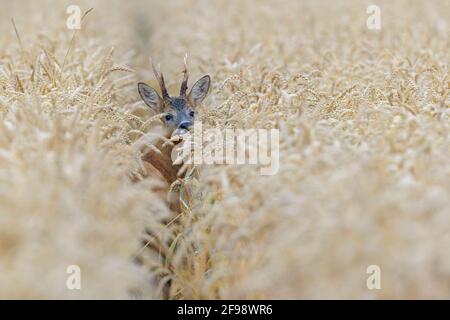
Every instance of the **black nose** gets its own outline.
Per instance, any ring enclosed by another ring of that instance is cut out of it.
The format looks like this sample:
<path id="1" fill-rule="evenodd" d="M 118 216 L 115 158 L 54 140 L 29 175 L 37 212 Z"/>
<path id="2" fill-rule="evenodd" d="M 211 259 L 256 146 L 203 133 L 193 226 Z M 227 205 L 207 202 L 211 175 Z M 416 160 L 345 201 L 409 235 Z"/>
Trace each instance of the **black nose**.
<path id="1" fill-rule="evenodd" d="M 180 123 L 179 126 L 180 129 L 189 130 L 189 129 L 191 126 L 192 125 L 191 122 L 188 121 L 184 121 Z"/>

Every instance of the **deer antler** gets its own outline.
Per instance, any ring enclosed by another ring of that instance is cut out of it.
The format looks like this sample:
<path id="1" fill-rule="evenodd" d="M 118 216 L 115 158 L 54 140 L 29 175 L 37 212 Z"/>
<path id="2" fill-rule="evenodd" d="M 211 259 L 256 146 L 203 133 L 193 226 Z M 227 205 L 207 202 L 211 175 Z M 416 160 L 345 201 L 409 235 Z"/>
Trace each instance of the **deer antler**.
<path id="1" fill-rule="evenodd" d="M 170 97 L 166 88 L 165 85 L 163 74 L 161 73 L 160 66 L 159 67 L 159 72 L 156 68 L 153 62 L 154 61 L 151 61 L 152 67 L 155 77 L 159 83 L 163 99 L 167 99 L 170 98 Z"/>
<path id="2" fill-rule="evenodd" d="M 180 96 L 186 96 L 186 92 L 188 87 L 188 80 L 189 74 L 187 68 L 187 53 L 184 58 L 184 69 L 183 71 L 184 75 L 180 90 Z"/>

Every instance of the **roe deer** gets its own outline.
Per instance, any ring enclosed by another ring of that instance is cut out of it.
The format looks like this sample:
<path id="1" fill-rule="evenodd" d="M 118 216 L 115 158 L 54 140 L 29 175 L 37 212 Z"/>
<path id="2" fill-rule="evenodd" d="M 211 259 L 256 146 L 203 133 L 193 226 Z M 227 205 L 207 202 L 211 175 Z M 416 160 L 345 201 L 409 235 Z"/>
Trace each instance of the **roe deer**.
<path id="1" fill-rule="evenodd" d="M 158 71 L 152 62 L 153 71 L 160 87 L 162 98 L 154 88 L 142 82 L 138 83 L 138 91 L 143 101 L 158 114 L 160 114 L 163 122 L 164 137 L 155 143 L 154 148 L 143 155 L 144 166 L 147 172 L 146 175 L 158 176 L 170 186 L 178 179 L 177 173 L 180 166 L 173 164 L 171 155 L 174 144 L 164 143 L 173 136 L 182 136 L 189 131 L 193 124 L 196 112 L 195 110 L 207 96 L 211 83 L 211 79 L 209 75 L 205 75 L 196 82 L 188 94 L 187 93 L 189 76 L 185 59 L 183 71 L 184 75 L 178 96 L 170 97 L 165 85 L 164 78 L 160 70 Z M 169 200 L 169 206 L 173 211 L 178 211 L 179 207 L 178 200 L 173 198 Z M 164 188 L 158 191 L 164 192 L 168 195 L 170 188 Z"/>

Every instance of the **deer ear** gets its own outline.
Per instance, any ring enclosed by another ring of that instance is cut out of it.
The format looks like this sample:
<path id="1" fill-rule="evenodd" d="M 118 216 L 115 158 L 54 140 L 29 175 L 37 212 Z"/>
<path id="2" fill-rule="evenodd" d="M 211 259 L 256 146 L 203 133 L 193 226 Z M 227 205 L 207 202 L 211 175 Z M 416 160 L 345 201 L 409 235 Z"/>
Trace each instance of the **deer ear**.
<path id="1" fill-rule="evenodd" d="M 155 110 L 157 110 L 159 103 L 161 99 L 156 91 L 156 90 L 144 83 L 140 82 L 139 84 L 138 82 L 138 90 L 141 97 L 144 102 L 149 106 Z"/>
<path id="2" fill-rule="evenodd" d="M 193 86 L 189 94 L 189 97 L 194 104 L 196 106 L 200 104 L 205 98 L 209 90 L 211 82 L 211 79 L 209 75 L 205 75 L 196 82 Z"/>

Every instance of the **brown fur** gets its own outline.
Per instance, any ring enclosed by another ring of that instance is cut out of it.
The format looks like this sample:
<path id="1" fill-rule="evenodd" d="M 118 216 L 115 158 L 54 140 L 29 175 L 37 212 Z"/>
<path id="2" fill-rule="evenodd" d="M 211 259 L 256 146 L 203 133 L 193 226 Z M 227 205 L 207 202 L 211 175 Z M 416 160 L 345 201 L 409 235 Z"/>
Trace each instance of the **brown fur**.
<path id="1" fill-rule="evenodd" d="M 163 145 L 163 140 L 159 140 L 155 146 L 155 148 L 151 149 L 142 156 L 143 163 L 145 171 L 144 173 L 144 177 L 152 176 L 162 180 L 163 186 L 154 188 L 154 191 L 159 193 L 165 198 L 170 209 L 174 212 L 178 212 L 180 208 L 179 201 L 179 196 L 177 190 L 171 190 L 171 186 L 178 178 L 177 173 L 180 166 L 172 164 L 171 153 L 173 149 L 173 144 L 168 143 Z"/>
<path id="2" fill-rule="evenodd" d="M 144 154 L 142 158 L 147 176 L 151 175 L 159 178 L 165 182 L 165 187 L 158 189 L 157 192 L 166 192 L 168 195 L 168 204 L 170 208 L 177 212 L 180 210 L 179 201 L 179 193 L 173 190 L 172 185 L 180 178 L 177 174 L 180 166 L 174 165 L 172 159 L 171 155 L 174 145 L 171 141 L 167 143 L 165 142 L 173 136 L 182 135 L 192 127 L 194 119 L 195 113 L 194 109 L 203 101 L 209 91 L 211 79 L 209 75 L 205 75 L 194 84 L 190 92 L 187 94 L 189 73 L 188 72 L 185 57 L 183 74 L 184 74 L 180 89 L 179 95 L 171 97 L 165 85 L 164 77 L 160 70 L 158 71 L 153 63 L 152 66 L 155 77 L 159 83 L 161 95 L 153 88 L 142 82 L 138 83 L 138 91 L 145 104 L 161 115 L 161 119 L 164 124 L 165 139 L 161 139 L 154 144 L 154 148 Z"/>

